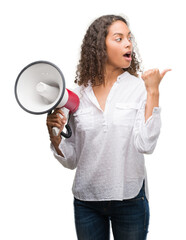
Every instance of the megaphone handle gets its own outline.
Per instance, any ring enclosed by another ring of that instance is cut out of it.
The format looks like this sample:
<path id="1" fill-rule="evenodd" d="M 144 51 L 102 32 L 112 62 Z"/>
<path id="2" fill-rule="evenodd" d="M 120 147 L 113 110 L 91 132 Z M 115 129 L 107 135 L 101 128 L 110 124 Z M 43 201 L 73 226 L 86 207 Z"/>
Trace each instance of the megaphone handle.
<path id="1" fill-rule="evenodd" d="M 55 137 L 56 136 L 59 134 L 60 129 L 56 127 L 53 127 L 52 129 L 52 133 Z M 62 115 L 58 113 L 57 115 L 58 115 L 62 118 L 64 117 Z"/>
<path id="2" fill-rule="evenodd" d="M 67 133 L 64 133 L 62 130 L 61 135 L 66 138 L 70 138 L 72 134 L 72 131 L 69 125 L 68 126 L 68 122 L 65 126 L 65 127 L 67 131 Z M 53 127 L 52 130 L 53 135 L 56 136 L 59 134 L 59 128 L 55 127 Z"/>
<path id="3" fill-rule="evenodd" d="M 72 131 L 68 123 L 65 125 L 66 131 L 67 129 L 67 133 L 64 133 L 62 130 L 61 135 L 66 138 L 70 138 L 72 134 Z M 59 128 L 55 127 L 53 127 L 52 130 L 53 135 L 56 136 L 59 134 Z M 63 116 L 61 114 L 57 114 L 62 118 Z M 69 122 L 70 116 L 69 114 L 68 122 Z M 69 110 L 66 111 L 69 112 Z M 50 111 L 49 115 L 51 113 Z"/>
<path id="4" fill-rule="evenodd" d="M 55 127 L 53 127 L 52 129 L 52 133 L 55 137 L 56 136 L 59 134 L 59 128 Z"/>

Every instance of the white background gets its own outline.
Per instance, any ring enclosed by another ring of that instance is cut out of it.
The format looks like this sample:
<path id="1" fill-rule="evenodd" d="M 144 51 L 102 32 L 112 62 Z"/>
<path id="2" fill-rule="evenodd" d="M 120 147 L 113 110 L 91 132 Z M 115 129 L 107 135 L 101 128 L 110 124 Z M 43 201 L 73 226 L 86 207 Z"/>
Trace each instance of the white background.
<path id="1" fill-rule="evenodd" d="M 186 97 L 185 60 L 185 44 L 186 40 L 185 27 L 186 18 L 184 1 L 179 0 L 175 1 L 161 0 L 152 1 L 148 0 L 134 1 L 117 0 L 113 1 L 104 0 L 100 1 L 75 0 L 71 1 L 55 0 L 51 1 L 45 0 L 8 0 L 0 3 L 0 65 L 1 87 L 0 102 L 1 106 L 0 129 L 1 136 L 0 179 L 0 239 L 5 240 L 20 239 L 35 240 L 67 239 L 72 240 L 76 239 L 73 214 L 73 199 L 71 188 L 75 171 L 63 168 L 53 156 L 49 147 L 49 140 L 46 125 L 46 115 L 34 115 L 24 112 L 18 105 L 14 96 L 14 86 L 16 78 L 21 69 L 31 62 L 38 60 L 48 60 L 60 67 L 66 78 L 66 84 L 68 88 L 72 88 L 78 61 L 81 42 L 87 28 L 94 19 L 105 14 L 126 14 L 130 23 L 130 27 L 136 39 L 143 61 L 145 70 L 158 67 L 161 71 L 165 68 L 172 68 L 172 72 L 168 72 L 161 84 L 160 91 L 160 104 L 162 108 L 162 130 L 156 150 L 152 155 L 146 156 L 146 161 L 149 183 L 151 216 L 148 239 L 152 240 L 179 239 L 186 239 L 185 225 L 186 203 L 185 185 L 186 181 L 185 166 L 186 157 L 185 150 L 186 119 L 185 110 Z"/>

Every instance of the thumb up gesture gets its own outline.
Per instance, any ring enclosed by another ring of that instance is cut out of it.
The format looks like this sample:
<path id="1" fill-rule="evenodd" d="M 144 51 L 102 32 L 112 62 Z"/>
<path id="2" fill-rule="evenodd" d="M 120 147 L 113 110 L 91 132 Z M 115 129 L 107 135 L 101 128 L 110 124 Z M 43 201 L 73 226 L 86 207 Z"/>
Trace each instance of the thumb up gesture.
<path id="1" fill-rule="evenodd" d="M 160 73 L 159 69 L 150 69 L 152 70 L 148 70 L 144 72 L 141 76 L 142 79 L 144 80 L 147 92 L 149 91 L 158 90 L 159 85 L 161 81 L 165 75 L 168 71 L 171 71 L 171 69 L 166 69 L 164 70 Z"/>

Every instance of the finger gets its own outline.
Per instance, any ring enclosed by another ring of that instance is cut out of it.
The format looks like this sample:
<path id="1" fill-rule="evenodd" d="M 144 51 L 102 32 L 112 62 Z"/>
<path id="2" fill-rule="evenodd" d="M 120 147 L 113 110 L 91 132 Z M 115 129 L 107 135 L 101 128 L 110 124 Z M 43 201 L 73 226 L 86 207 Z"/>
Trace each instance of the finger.
<path id="1" fill-rule="evenodd" d="M 62 119 L 58 116 L 56 116 L 56 117 L 51 119 L 47 119 L 47 125 L 52 126 L 56 124 L 62 125 L 66 123 L 66 119 L 64 119 L 66 118 Z"/>
<path id="2" fill-rule="evenodd" d="M 48 127 L 58 127 L 59 128 L 63 125 L 65 125 L 60 121 L 48 121 L 47 124 Z"/>
<path id="3" fill-rule="evenodd" d="M 141 77 L 144 81 L 148 76 L 154 72 L 154 69 L 151 69 L 144 71 L 141 76 Z"/>
<path id="4" fill-rule="evenodd" d="M 52 119 L 47 119 L 47 122 L 46 123 L 48 128 L 52 128 L 55 127 L 59 128 L 63 128 L 66 122 L 64 118 L 62 121 L 60 117 L 57 117 Z"/>
<path id="5" fill-rule="evenodd" d="M 162 71 L 160 75 L 161 75 L 161 78 L 163 78 L 167 72 L 173 70 L 171 69 L 166 69 Z"/>
<path id="6" fill-rule="evenodd" d="M 62 116 L 61 114 L 57 113 L 55 117 L 59 120 L 57 121 L 61 121 L 62 123 L 66 123 L 67 119 L 65 115 Z"/>
<path id="7" fill-rule="evenodd" d="M 61 113 L 57 113 L 55 114 L 51 114 L 47 116 L 47 121 L 59 121 L 64 120 L 66 122 L 67 119 L 65 115 L 62 116 Z"/>
<path id="8" fill-rule="evenodd" d="M 56 114 L 62 114 L 60 115 L 65 116 L 64 112 L 60 109 L 55 109 L 53 113 Z"/>
<path id="9" fill-rule="evenodd" d="M 64 125 L 65 124 L 61 124 L 55 123 L 56 124 L 48 125 L 48 131 L 50 136 L 53 136 L 53 128 L 55 127 L 59 129 L 61 133 L 62 129 L 63 131 Z"/>
<path id="10" fill-rule="evenodd" d="M 57 112 L 56 110 L 56 115 L 58 119 L 60 119 L 63 124 L 65 124 L 67 119 L 66 118 L 66 117 L 63 111 L 59 110 Z"/>

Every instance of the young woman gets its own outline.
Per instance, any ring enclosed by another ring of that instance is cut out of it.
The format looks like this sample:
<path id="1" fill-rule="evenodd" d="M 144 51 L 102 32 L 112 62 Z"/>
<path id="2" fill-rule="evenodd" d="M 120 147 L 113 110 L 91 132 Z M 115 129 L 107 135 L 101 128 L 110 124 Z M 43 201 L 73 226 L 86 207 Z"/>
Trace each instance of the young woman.
<path id="1" fill-rule="evenodd" d="M 77 168 L 73 186 L 76 231 L 79 240 L 109 240 L 110 222 L 115 240 L 145 240 L 147 235 L 149 222 L 149 212 L 147 179 L 144 161 L 144 154 L 152 153 L 155 148 L 160 131 L 161 124 L 159 102 L 159 83 L 169 69 L 165 70 L 161 73 L 156 69 L 149 70 L 142 74 L 142 79 L 137 77 L 141 67 L 134 46 L 134 41 L 127 22 L 122 16 L 106 15 L 95 20 L 88 29 L 83 41 L 80 60 L 77 70 L 77 74 L 75 82 L 79 85 L 76 90 L 80 100 L 79 110 L 70 117 L 69 123 L 73 133 L 71 138 L 62 140 L 60 135 L 52 136 L 52 127 L 57 127 L 62 130 L 67 119 L 61 110 L 56 110 L 46 118 L 53 150 L 55 156 L 64 167 L 72 169 Z M 62 120 L 57 113 L 63 114 Z"/>

